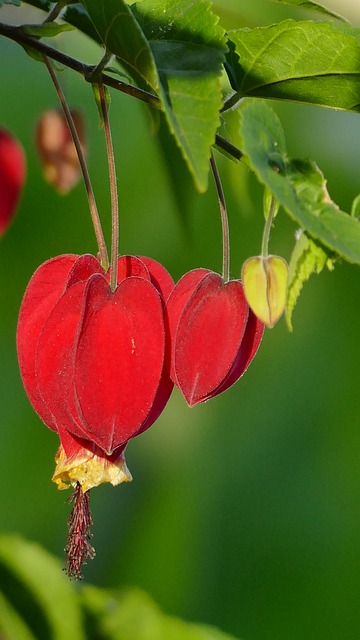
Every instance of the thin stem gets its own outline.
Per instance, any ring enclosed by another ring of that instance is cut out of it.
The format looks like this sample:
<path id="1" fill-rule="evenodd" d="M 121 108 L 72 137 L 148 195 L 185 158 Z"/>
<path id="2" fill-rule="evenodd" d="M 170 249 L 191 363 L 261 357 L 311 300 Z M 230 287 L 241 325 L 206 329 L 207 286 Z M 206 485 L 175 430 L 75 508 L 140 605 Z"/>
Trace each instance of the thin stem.
<path id="1" fill-rule="evenodd" d="M 66 99 L 50 62 L 45 55 L 44 60 L 54 84 L 56 90 L 68 125 L 70 130 L 77 153 L 83 176 L 92 220 L 98 247 L 101 265 L 106 270 L 109 264 L 108 256 L 104 237 L 92 187 L 84 155 L 76 128 L 69 108 Z"/>
<path id="2" fill-rule="evenodd" d="M 62 11 L 67 4 L 67 0 L 59 0 L 50 11 L 48 15 L 44 21 L 44 23 L 47 23 L 55 21 L 59 16 Z"/>
<path id="3" fill-rule="evenodd" d="M 103 57 L 100 61 L 93 69 L 90 75 L 89 77 L 88 75 L 88 80 L 95 82 L 101 82 L 102 73 L 105 68 L 111 61 L 114 57 L 114 55 L 110 52 L 109 51 L 105 51 L 105 53 Z"/>
<path id="4" fill-rule="evenodd" d="M 229 229 L 228 219 L 225 198 L 220 177 L 213 153 L 211 153 L 210 162 L 214 178 L 217 191 L 219 204 L 222 228 L 223 259 L 222 270 L 222 274 L 224 282 L 228 282 L 230 278 L 230 252 Z"/>
<path id="5" fill-rule="evenodd" d="M 261 254 L 262 258 L 268 258 L 268 248 L 271 229 L 275 210 L 276 204 L 276 200 L 273 195 L 271 198 L 269 210 L 264 229 L 262 241 Z"/>
<path id="6" fill-rule="evenodd" d="M 110 288 L 114 291 L 117 285 L 117 264 L 119 248 L 119 222 L 118 199 L 116 171 L 110 124 L 108 114 L 105 91 L 103 84 L 98 83 L 103 119 L 108 161 L 111 202 L 112 235 L 111 242 L 111 261 Z"/>

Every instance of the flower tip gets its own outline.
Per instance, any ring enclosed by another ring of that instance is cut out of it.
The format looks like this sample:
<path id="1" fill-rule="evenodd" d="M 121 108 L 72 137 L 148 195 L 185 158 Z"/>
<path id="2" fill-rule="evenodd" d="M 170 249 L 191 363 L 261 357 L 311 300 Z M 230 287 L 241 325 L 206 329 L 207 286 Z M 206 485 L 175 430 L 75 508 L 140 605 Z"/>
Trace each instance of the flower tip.
<path id="1" fill-rule="evenodd" d="M 55 458 L 56 466 L 52 480 L 57 485 L 59 490 L 68 489 L 69 485 L 74 486 L 79 482 L 83 493 L 94 487 L 107 482 L 115 486 L 132 480 L 132 476 L 127 466 L 123 450 L 116 459 L 95 454 L 85 448 L 81 448 L 75 456 L 67 456 L 61 445 Z"/>

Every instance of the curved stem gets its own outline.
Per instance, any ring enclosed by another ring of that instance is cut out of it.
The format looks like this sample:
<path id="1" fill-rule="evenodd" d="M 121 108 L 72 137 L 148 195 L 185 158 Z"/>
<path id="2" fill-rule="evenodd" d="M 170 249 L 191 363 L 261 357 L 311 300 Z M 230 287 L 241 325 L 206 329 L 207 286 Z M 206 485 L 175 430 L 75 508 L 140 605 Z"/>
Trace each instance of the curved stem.
<path id="1" fill-rule="evenodd" d="M 44 21 L 44 23 L 52 22 L 56 20 L 60 15 L 63 10 L 67 4 L 67 0 L 59 0 L 50 11 L 48 15 Z"/>
<path id="2" fill-rule="evenodd" d="M 51 64 L 47 57 L 43 56 L 44 60 L 54 84 L 56 90 L 65 115 L 66 120 L 70 130 L 77 153 L 83 176 L 92 220 L 99 251 L 101 265 L 106 270 L 109 264 L 108 256 L 104 237 L 92 187 L 83 152 L 77 131 L 65 97 Z"/>
<path id="3" fill-rule="evenodd" d="M 266 221 L 262 238 L 261 255 L 264 259 L 268 257 L 268 248 L 271 229 L 275 210 L 276 204 L 276 200 L 274 196 L 271 197 L 269 212 Z"/>
<path id="4" fill-rule="evenodd" d="M 228 282 L 230 278 L 230 252 L 229 229 L 227 212 L 225 198 L 220 177 L 213 153 L 211 153 L 210 162 L 214 178 L 217 191 L 220 210 L 222 229 L 223 259 L 222 270 L 222 274 L 224 282 Z"/>
<path id="5" fill-rule="evenodd" d="M 118 198 L 116 172 L 110 125 L 108 115 L 104 85 L 100 82 L 98 85 L 104 124 L 104 129 L 106 144 L 108 161 L 111 202 L 112 235 L 111 244 L 111 261 L 110 286 L 113 291 L 117 288 L 117 264 L 119 248 L 119 223 Z"/>

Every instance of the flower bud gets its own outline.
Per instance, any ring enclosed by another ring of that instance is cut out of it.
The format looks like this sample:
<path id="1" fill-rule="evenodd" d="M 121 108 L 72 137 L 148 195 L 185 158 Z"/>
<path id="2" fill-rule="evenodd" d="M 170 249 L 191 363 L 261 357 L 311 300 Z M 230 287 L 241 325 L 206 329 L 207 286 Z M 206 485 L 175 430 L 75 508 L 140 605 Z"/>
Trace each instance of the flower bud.
<path id="1" fill-rule="evenodd" d="M 285 260 L 278 256 L 273 256 L 265 257 L 259 256 L 250 258 L 245 261 L 242 270 L 242 279 L 246 298 L 249 305 L 256 316 L 268 327 L 272 328 L 281 316 L 285 308 L 288 270 L 288 266 Z"/>
<path id="2" fill-rule="evenodd" d="M 41 160 L 44 178 L 47 182 L 55 187 L 59 193 L 65 194 L 71 190 L 78 182 L 81 176 L 81 170 L 77 154 L 67 122 L 62 112 L 55 109 L 44 112 L 38 121 L 36 133 L 36 145 Z M 72 116 L 80 141 L 83 152 L 85 153 L 85 135 L 83 118 L 79 111 L 71 111 Z"/>

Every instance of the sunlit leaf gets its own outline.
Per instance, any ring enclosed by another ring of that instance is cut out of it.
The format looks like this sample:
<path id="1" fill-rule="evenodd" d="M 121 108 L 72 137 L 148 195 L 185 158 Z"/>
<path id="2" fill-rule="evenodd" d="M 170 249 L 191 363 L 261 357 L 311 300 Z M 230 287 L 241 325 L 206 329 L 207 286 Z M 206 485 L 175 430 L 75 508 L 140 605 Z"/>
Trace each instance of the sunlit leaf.
<path id="1" fill-rule="evenodd" d="M 321 4 L 307 0 L 272 0 L 275 2 L 296 6 L 301 8 L 310 10 L 315 11 L 329 17 L 332 17 L 346 22 L 346 19 L 335 12 L 327 8 Z"/>
<path id="2" fill-rule="evenodd" d="M 266 27 L 234 30 L 229 32 L 230 46 L 231 51 L 227 59 L 237 79 L 237 89 L 239 96 L 263 97 L 298 101 L 352 111 L 360 111 L 360 59 L 359 30 L 343 25 L 306 21 L 299 22 L 288 20 Z"/>
<path id="3" fill-rule="evenodd" d="M 321 272 L 325 266 L 331 271 L 334 266 L 334 260 L 324 248 L 310 238 L 302 231 L 298 236 L 290 261 L 289 266 L 288 286 L 285 312 L 286 314 L 286 320 L 289 330 L 292 331 L 292 316 L 294 308 L 305 282 L 309 279 L 312 274 Z"/>
<path id="4" fill-rule="evenodd" d="M 327 247 L 349 262 L 360 264 L 360 221 L 341 211 L 330 198 L 326 188 L 326 182 L 323 175 L 314 162 L 307 160 L 288 159 L 280 122 L 273 110 L 264 101 L 254 100 L 246 100 L 240 107 L 240 116 L 241 146 L 247 162 L 262 183 L 270 189 L 278 201 L 295 221 L 314 238 L 319 240 Z"/>
<path id="5" fill-rule="evenodd" d="M 215 134 L 220 123 L 219 113 L 222 103 L 220 79 L 226 48 L 223 28 L 218 25 L 218 19 L 211 11 L 209 0 L 146 0 L 133 6 L 133 13 L 124 0 L 86 0 L 86 7 L 103 43 L 109 51 L 116 55 L 126 70 L 142 88 L 155 92 L 161 100 L 169 127 L 193 176 L 197 188 L 201 191 L 206 190 L 209 167 L 210 147 L 215 141 Z"/>

